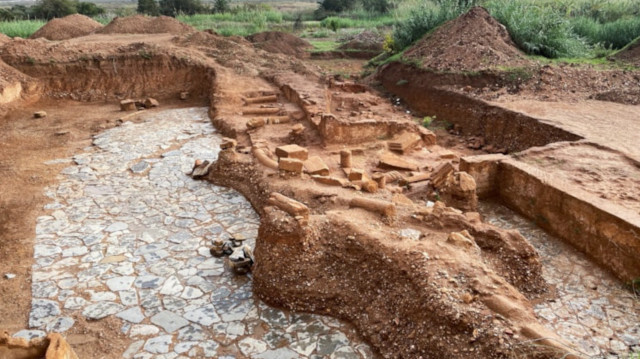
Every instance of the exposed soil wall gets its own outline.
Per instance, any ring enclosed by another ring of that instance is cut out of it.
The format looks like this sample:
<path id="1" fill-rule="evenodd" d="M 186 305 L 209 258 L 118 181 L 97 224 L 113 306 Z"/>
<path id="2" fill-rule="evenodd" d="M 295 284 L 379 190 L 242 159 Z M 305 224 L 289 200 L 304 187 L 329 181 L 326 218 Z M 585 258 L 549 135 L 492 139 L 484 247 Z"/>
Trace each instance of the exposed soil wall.
<path id="1" fill-rule="evenodd" d="M 191 96 L 208 97 L 213 86 L 215 75 L 213 70 L 169 55 L 150 55 L 148 58 L 139 54 L 126 54 L 95 58 L 65 63 L 34 63 L 26 62 L 12 63 L 11 65 L 32 77 L 39 79 L 43 87 L 43 93 L 50 97 L 57 98 L 70 98 L 75 100 L 90 101 L 111 100 L 132 97 L 153 96 L 160 97 L 176 97 L 181 92 L 189 92 Z"/>
<path id="2" fill-rule="evenodd" d="M 553 126 L 542 123 L 536 119 L 511 111 L 491 105 L 479 99 L 474 99 L 452 91 L 440 88 L 437 86 L 457 84 L 461 86 L 483 87 L 502 81 L 498 75 L 488 74 L 470 76 L 458 74 L 451 75 L 439 74 L 429 71 L 418 69 L 411 65 L 395 62 L 387 65 L 379 71 L 379 78 L 385 88 L 402 98 L 411 108 L 425 115 L 436 115 L 438 119 L 445 120 L 458 126 L 465 136 L 479 136 L 484 138 L 486 142 L 510 152 L 520 151 L 535 146 L 542 146 L 554 142 L 579 140 L 581 137 Z"/>
<path id="3" fill-rule="evenodd" d="M 610 270 L 625 283 L 640 277 L 640 264 L 637 259 L 637 253 L 640 253 L 640 216 L 614 209 L 610 210 L 605 205 L 598 205 L 588 198 L 576 195 L 575 191 L 550 177 L 541 170 L 520 161 L 506 157 L 494 158 L 483 158 L 463 159 L 461 168 L 476 178 L 477 182 L 486 184 L 482 193 L 486 196 L 494 194 L 506 205 L 533 220 L 542 228 L 562 238 L 590 256 L 597 262 Z"/>

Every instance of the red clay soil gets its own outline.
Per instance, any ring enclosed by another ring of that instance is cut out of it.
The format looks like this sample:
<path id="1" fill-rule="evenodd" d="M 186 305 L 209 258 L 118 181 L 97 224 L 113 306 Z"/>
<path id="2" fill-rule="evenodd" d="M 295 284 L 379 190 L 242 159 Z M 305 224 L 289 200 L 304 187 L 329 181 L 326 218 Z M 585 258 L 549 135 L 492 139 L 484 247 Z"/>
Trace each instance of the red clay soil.
<path id="1" fill-rule="evenodd" d="M 45 38 L 49 40 L 63 40 L 78 37 L 85 36 L 93 32 L 98 29 L 102 28 L 102 25 L 96 21 L 84 15 L 78 14 L 74 14 L 61 18 L 56 18 L 50 21 L 29 37 L 32 39 L 41 38 Z"/>
<path id="2" fill-rule="evenodd" d="M 299 58 L 304 58 L 308 57 L 308 53 L 306 50 L 312 47 L 310 43 L 294 35 L 282 32 L 274 31 L 268 31 L 266 32 L 258 33 L 253 35 L 247 36 L 246 39 L 254 44 L 254 46 L 269 52 L 295 56 Z"/>
<path id="3" fill-rule="evenodd" d="M 10 37 L 4 34 L 0 33 L 0 45 L 3 45 L 12 40 Z"/>
<path id="4" fill-rule="evenodd" d="M 161 33 L 184 34 L 197 31 L 192 27 L 182 23 L 173 18 L 165 16 L 155 17 L 151 17 L 140 15 L 133 15 L 135 16 L 123 17 L 116 17 L 108 24 L 96 32 L 102 34 L 122 34 L 126 33 L 135 34 L 150 34 Z"/>
<path id="5" fill-rule="evenodd" d="M 619 60 L 630 64 L 637 67 L 640 67 L 640 36 L 630 44 L 624 49 L 612 57 L 616 60 Z"/>
<path id="6" fill-rule="evenodd" d="M 28 92 L 35 84 L 33 79 L 16 69 L 6 64 L 4 61 L 0 60 L 0 104 L 8 103 L 19 98 L 23 91 Z M 5 109 L 0 109 L 0 115 L 4 115 Z"/>
<path id="7" fill-rule="evenodd" d="M 482 7 L 474 7 L 467 13 L 443 25 L 432 33 L 427 35 L 404 53 L 403 58 L 410 60 L 416 60 L 425 68 L 441 71 L 464 71 L 469 70 L 476 71 L 494 68 L 501 66 L 526 66 L 530 63 L 512 41 L 505 27 L 496 20 Z"/>

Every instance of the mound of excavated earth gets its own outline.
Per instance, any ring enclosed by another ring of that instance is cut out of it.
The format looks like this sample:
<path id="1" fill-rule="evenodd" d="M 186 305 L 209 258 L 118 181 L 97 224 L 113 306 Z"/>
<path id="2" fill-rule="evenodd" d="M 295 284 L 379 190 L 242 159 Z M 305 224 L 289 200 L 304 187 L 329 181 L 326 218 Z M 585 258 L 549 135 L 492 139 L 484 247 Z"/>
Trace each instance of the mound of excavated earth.
<path id="1" fill-rule="evenodd" d="M 102 25 L 96 21 L 86 16 L 78 14 L 74 14 L 61 18 L 56 18 L 50 21 L 29 37 L 33 39 L 40 38 L 45 38 L 49 40 L 63 40 L 87 35 L 102 27 Z"/>
<path id="2" fill-rule="evenodd" d="M 614 59 L 629 63 L 635 66 L 640 67 L 640 36 L 630 44 L 624 49 L 612 57 L 615 58 Z"/>
<path id="3" fill-rule="evenodd" d="M 384 39 L 379 33 L 371 31 L 366 30 L 350 38 L 344 43 L 337 48 L 344 50 L 371 51 L 379 53 L 383 51 L 383 45 Z"/>
<path id="4" fill-rule="evenodd" d="M 123 34 L 127 33 L 132 34 L 151 34 L 160 33 L 183 34 L 197 31 L 192 27 L 182 23 L 173 18 L 165 16 L 151 17 L 140 15 L 134 15 L 136 16 L 122 17 L 116 17 L 108 24 L 96 32 L 102 34 Z"/>
<path id="5" fill-rule="evenodd" d="M 443 71 L 476 71 L 493 68 L 500 66 L 526 66 L 529 62 L 511 39 L 505 27 L 495 19 L 482 7 L 474 7 L 467 13 L 443 25 L 417 42 L 414 46 L 405 52 L 403 58 L 418 62 L 425 68 Z"/>
<path id="6" fill-rule="evenodd" d="M 4 45 L 6 43 L 11 41 L 12 39 L 8 36 L 4 34 L 0 33 L 0 45 Z"/>
<path id="7" fill-rule="evenodd" d="M 258 33 L 253 35 L 247 36 L 246 39 L 253 43 L 255 47 L 262 49 L 269 52 L 295 56 L 299 58 L 304 58 L 309 56 L 306 50 L 312 47 L 310 43 L 294 35 L 282 32 L 274 31 L 268 31 L 266 32 Z"/>

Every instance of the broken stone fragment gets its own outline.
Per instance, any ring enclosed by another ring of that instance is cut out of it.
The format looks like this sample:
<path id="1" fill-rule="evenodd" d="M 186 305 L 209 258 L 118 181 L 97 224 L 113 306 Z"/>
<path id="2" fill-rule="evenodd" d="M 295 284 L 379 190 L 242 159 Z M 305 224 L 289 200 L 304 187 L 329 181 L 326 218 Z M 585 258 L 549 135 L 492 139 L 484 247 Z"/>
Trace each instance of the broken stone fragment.
<path id="1" fill-rule="evenodd" d="M 300 216 L 307 219 L 309 215 L 309 208 L 305 205 L 295 200 L 276 192 L 272 192 L 270 196 L 268 203 L 276 207 L 289 214 L 293 217 Z"/>
<path id="2" fill-rule="evenodd" d="M 455 170 L 454 166 L 449 162 L 445 162 L 435 168 L 430 177 L 431 184 L 436 188 L 439 188 L 446 184 L 449 177 Z"/>
<path id="3" fill-rule="evenodd" d="M 278 169 L 280 164 L 268 156 L 264 149 L 256 147 L 254 147 L 252 151 L 253 154 L 256 158 L 261 163 L 267 167 L 273 169 Z"/>
<path id="4" fill-rule="evenodd" d="M 290 145 L 280 146 L 276 148 L 275 153 L 277 157 L 282 158 L 291 158 L 298 159 L 304 161 L 308 159 L 308 152 L 306 148 L 293 144 Z"/>
<path id="5" fill-rule="evenodd" d="M 191 173 L 191 177 L 195 179 L 204 177 L 205 176 L 209 173 L 211 162 L 207 161 L 200 162 L 200 164 L 197 160 Z"/>
<path id="6" fill-rule="evenodd" d="M 234 139 L 224 137 L 220 145 L 220 149 L 223 150 L 234 149 L 237 145 L 237 141 Z"/>
<path id="7" fill-rule="evenodd" d="M 334 186 L 338 186 L 342 187 L 346 185 L 346 180 L 339 178 L 331 176 L 325 176 L 313 175 L 312 178 L 316 182 L 328 185 Z"/>
<path id="8" fill-rule="evenodd" d="M 12 279 L 16 277 L 16 275 L 12 273 L 7 273 L 5 274 L 4 275 L 5 279 L 9 279 L 8 280 Z"/>
<path id="9" fill-rule="evenodd" d="M 283 124 L 291 122 L 291 118 L 287 115 L 283 115 L 285 116 L 272 116 L 268 117 L 266 121 L 267 121 L 268 124 Z"/>
<path id="10" fill-rule="evenodd" d="M 441 159 L 447 159 L 457 162 L 459 161 L 459 157 L 453 152 L 449 150 L 444 150 L 439 153 L 439 155 Z"/>
<path id="11" fill-rule="evenodd" d="M 379 167 L 384 168 L 388 168 L 405 170 L 414 171 L 418 171 L 419 169 L 417 164 L 407 161 L 401 158 L 390 153 L 387 153 L 380 156 Z"/>
<path id="12" fill-rule="evenodd" d="M 398 136 L 397 138 L 387 142 L 389 150 L 405 153 L 409 151 L 418 144 L 422 141 L 421 136 L 415 133 L 409 132 L 405 132 Z"/>
<path id="13" fill-rule="evenodd" d="M 377 181 L 364 179 L 365 180 L 357 181 L 353 182 L 360 187 L 363 191 L 371 193 L 376 193 L 378 190 L 378 186 Z"/>
<path id="14" fill-rule="evenodd" d="M 182 100 L 187 100 L 189 96 L 189 93 L 187 92 L 182 92 L 179 94 L 179 98 Z"/>
<path id="15" fill-rule="evenodd" d="M 134 111 L 137 109 L 135 103 L 135 101 L 131 99 L 126 99 L 121 101 L 120 100 L 120 105 L 121 111 Z"/>
<path id="16" fill-rule="evenodd" d="M 266 122 L 264 118 L 254 118 L 246 122 L 246 127 L 251 130 L 259 128 L 265 126 Z"/>
<path id="17" fill-rule="evenodd" d="M 447 238 L 447 242 L 455 245 L 461 247 L 468 248 L 472 248 L 479 251 L 479 248 L 476 243 L 472 236 L 471 236 L 467 230 L 464 230 L 460 232 L 451 232 Z"/>
<path id="18" fill-rule="evenodd" d="M 312 175 L 328 176 L 330 172 L 328 167 L 322 159 L 318 156 L 312 156 L 304 162 L 304 167 L 306 172 Z"/>
<path id="19" fill-rule="evenodd" d="M 295 124 L 292 128 L 290 134 L 291 135 L 300 135 L 304 130 L 305 129 L 303 125 L 301 124 Z"/>
<path id="20" fill-rule="evenodd" d="M 144 107 L 148 109 L 149 108 L 157 107 L 159 106 L 159 102 L 156 99 L 152 98 L 149 97 L 144 100 Z"/>
<path id="21" fill-rule="evenodd" d="M 301 160 L 293 158 L 281 158 L 278 164 L 278 165 L 279 170 L 282 170 L 298 174 L 301 174 L 303 169 L 303 163 Z"/>
<path id="22" fill-rule="evenodd" d="M 38 111 L 33 114 L 34 118 L 43 118 L 47 116 L 47 113 L 44 111 Z"/>

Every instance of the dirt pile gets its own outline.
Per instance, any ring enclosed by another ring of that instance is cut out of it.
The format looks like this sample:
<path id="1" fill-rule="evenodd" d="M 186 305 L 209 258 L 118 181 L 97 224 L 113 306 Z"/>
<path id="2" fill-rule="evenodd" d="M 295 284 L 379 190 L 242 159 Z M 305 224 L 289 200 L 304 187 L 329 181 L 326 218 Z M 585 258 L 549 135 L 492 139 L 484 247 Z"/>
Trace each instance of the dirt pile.
<path id="1" fill-rule="evenodd" d="M 629 63 L 635 66 L 640 67 L 640 37 L 635 40 L 624 49 L 613 56 L 614 59 Z"/>
<path id="2" fill-rule="evenodd" d="M 361 51 L 382 52 L 384 39 L 380 34 L 372 31 L 366 30 L 354 36 L 346 38 L 344 43 L 338 47 L 341 50 L 356 50 Z"/>
<path id="3" fill-rule="evenodd" d="M 122 17 L 116 17 L 107 25 L 95 33 L 106 34 L 122 34 L 126 33 L 133 34 L 151 34 L 160 33 L 183 34 L 198 31 L 190 26 L 182 23 L 175 19 L 167 16 L 153 17 L 149 17 L 141 15 L 134 15 L 136 16 Z"/>
<path id="4" fill-rule="evenodd" d="M 0 33 L 0 46 L 6 44 L 6 43 L 11 41 L 12 39 L 8 36 L 4 34 Z"/>
<path id="5" fill-rule="evenodd" d="M 442 71 L 475 71 L 493 68 L 500 66 L 525 66 L 530 63 L 517 48 L 511 39 L 505 27 L 496 20 L 482 7 L 474 7 L 470 11 L 456 19 L 449 21 L 432 33 L 420 40 L 403 55 L 405 59 L 416 61 L 426 68 Z"/>
<path id="6" fill-rule="evenodd" d="M 312 47 L 310 43 L 294 35 L 276 31 L 269 31 L 248 36 L 245 38 L 249 41 L 256 47 L 269 52 L 295 56 L 299 58 L 304 58 L 308 57 L 308 53 L 306 50 Z"/>
<path id="7" fill-rule="evenodd" d="M 102 25 L 96 21 L 86 16 L 78 14 L 74 14 L 61 18 L 57 18 L 50 21 L 29 37 L 32 39 L 39 38 L 45 38 L 49 40 L 63 40 L 87 35 L 102 27 Z"/>

